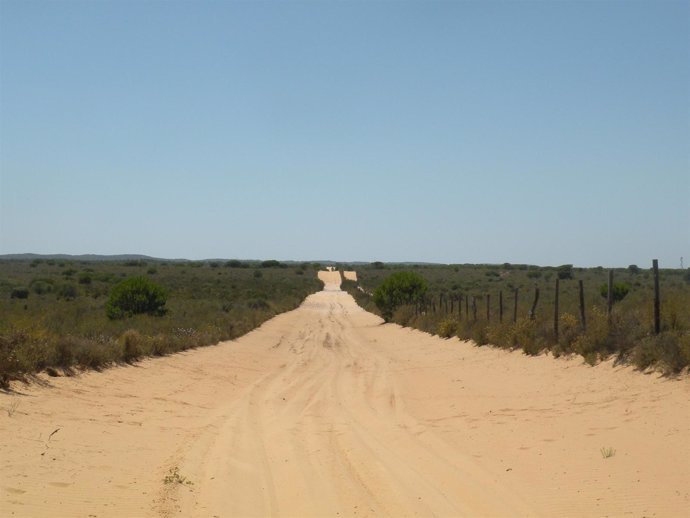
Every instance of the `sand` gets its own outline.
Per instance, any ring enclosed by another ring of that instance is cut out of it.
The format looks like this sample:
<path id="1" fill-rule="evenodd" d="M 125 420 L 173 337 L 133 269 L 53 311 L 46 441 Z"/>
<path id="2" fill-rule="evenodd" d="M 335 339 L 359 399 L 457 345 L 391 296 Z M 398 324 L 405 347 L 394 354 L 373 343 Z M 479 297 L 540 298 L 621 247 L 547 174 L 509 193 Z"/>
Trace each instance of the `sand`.
<path id="1" fill-rule="evenodd" d="M 69 378 L 44 378 L 45 385 L 14 385 L 15 393 L 0 394 L 0 516 L 10 516 L 422 516 L 687 516 L 690 508 L 690 381 L 666 379 L 606 363 L 591 368 L 578 359 L 529 358 L 521 354 L 444 339 L 387 324 L 356 306 L 350 296 L 339 290 L 339 272 L 320 272 L 325 290 L 308 298 L 298 310 L 278 316 L 237 341 Z M 615 455 L 604 459 L 600 449 L 615 448 Z"/>

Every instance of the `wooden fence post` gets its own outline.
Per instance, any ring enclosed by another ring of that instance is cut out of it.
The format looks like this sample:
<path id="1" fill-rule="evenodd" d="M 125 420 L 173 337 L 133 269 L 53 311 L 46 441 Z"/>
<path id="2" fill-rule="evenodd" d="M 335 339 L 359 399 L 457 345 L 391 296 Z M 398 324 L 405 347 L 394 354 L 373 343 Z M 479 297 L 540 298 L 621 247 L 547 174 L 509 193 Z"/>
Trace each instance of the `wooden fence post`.
<path id="1" fill-rule="evenodd" d="M 469 296 L 467 295 L 465 295 L 465 311 L 467 320 L 469 321 L 469 314 L 470 316 L 469 309 Z"/>
<path id="2" fill-rule="evenodd" d="M 579 301 L 580 317 L 582 329 L 583 332 L 586 332 L 587 326 L 586 327 L 585 307 L 584 290 L 583 281 L 579 279 Z"/>
<path id="3" fill-rule="evenodd" d="M 539 297 L 539 290 L 538 286 L 535 286 L 535 297 L 532 306 L 530 310 L 529 316 L 531 320 L 535 320 L 536 316 L 536 308 L 538 303 Z"/>
<path id="4" fill-rule="evenodd" d="M 657 336 L 660 332 L 660 294 L 659 279 L 658 260 L 654 258 L 653 263 L 654 285 L 654 331 Z"/>
<path id="5" fill-rule="evenodd" d="M 608 281 L 607 304 L 607 315 L 610 324 L 612 311 L 613 303 L 613 285 L 614 271 L 609 269 L 608 276 Z"/>
<path id="6" fill-rule="evenodd" d="M 473 296 L 472 299 L 473 319 L 475 323 L 477 320 L 477 311 L 476 296 Z"/>
<path id="7" fill-rule="evenodd" d="M 502 291 L 503 290 L 499 291 L 499 322 L 502 323 L 503 315 L 503 298 Z"/>
<path id="8" fill-rule="evenodd" d="M 556 341 L 558 341 L 559 337 L 559 280 L 560 280 L 557 276 L 556 280 L 555 291 L 555 298 L 554 321 L 554 330 Z"/>
<path id="9" fill-rule="evenodd" d="M 487 322 L 490 322 L 491 317 L 490 310 L 490 301 L 491 297 L 490 294 L 487 294 L 486 299 L 486 310 Z"/>
<path id="10" fill-rule="evenodd" d="M 519 288 L 515 288 L 514 299 L 513 317 L 513 321 L 515 324 L 517 320 L 518 306 L 518 296 Z"/>

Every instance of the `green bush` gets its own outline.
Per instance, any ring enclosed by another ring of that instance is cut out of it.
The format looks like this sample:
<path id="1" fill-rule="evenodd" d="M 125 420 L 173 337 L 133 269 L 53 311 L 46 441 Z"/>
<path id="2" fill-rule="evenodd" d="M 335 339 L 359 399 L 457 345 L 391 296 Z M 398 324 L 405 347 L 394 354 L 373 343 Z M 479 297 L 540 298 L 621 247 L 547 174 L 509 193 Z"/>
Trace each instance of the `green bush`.
<path id="1" fill-rule="evenodd" d="M 422 300 L 428 288 L 426 280 L 417 273 L 406 271 L 401 271 L 393 274 L 386 278 L 378 288 L 373 292 L 373 301 L 380 310 L 385 321 L 390 321 L 394 311 L 399 306 L 406 304 L 414 304 Z"/>
<path id="2" fill-rule="evenodd" d="M 30 286 L 34 293 L 41 295 L 49 293 L 53 291 L 53 281 L 44 279 L 35 279 L 31 281 Z"/>
<path id="3" fill-rule="evenodd" d="M 15 299 L 27 299 L 29 296 L 29 289 L 22 287 L 16 287 L 11 290 L 10 298 Z"/>
<path id="4" fill-rule="evenodd" d="M 106 305 L 106 313 L 109 319 L 118 319 L 132 316 L 136 314 L 147 314 L 155 316 L 160 316 L 166 313 L 165 305 L 166 303 L 166 295 L 164 289 L 147 278 L 141 277 L 132 277 L 121 282 L 115 286 L 111 292 L 109 299 Z"/>
<path id="5" fill-rule="evenodd" d="M 265 299 L 257 298 L 252 300 L 251 300 L 247 303 L 247 307 L 251 309 L 257 310 L 262 309 L 267 309 L 270 307 L 268 303 Z"/>
<path id="6" fill-rule="evenodd" d="M 78 295 L 77 287 L 73 284 L 69 283 L 66 283 L 59 286 L 57 290 L 57 295 L 58 299 L 71 300 L 75 299 Z"/>
<path id="7" fill-rule="evenodd" d="M 613 302 L 620 302 L 626 297 L 630 290 L 630 285 L 623 283 L 615 283 L 613 286 Z M 600 293 L 603 298 L 608 298 L 608 284 L 602 284 L 600 287 Z"/>
<path id="8" fill-rule="evenodd" d="M 230 260 L 225 263 L 225 267 L 234 268 L 247 268 L 250 266 L 249 265 L 240 261 L 236 259 L 231 259 L 233 260 Z"/>
<path id="9" fill-rule="evenodd" d="M 565 265 L 562 265 L 557 268 L 557 272 L 558 278 L 562 280 L 571 279 L 573 278 L 573 265 L 569 264 Z"/>
<path id="10" fill-rule="evenodd" d="M 288 266 L 276 260 L 265 260 L 260 263 L 260 267 L 263 268 L 285 268 Z"/>

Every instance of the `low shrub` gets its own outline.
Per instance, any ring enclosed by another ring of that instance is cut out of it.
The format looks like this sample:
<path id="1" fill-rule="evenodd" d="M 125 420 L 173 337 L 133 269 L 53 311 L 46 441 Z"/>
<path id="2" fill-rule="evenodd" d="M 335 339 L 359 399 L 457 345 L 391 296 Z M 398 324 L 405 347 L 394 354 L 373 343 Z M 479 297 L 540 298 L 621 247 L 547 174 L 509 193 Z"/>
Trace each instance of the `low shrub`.
<path id="1" fill-rule="evenodd" d="M 654 365 L 660 364 L 665 371 L 671 373 L 678 373 L 690 364 L 690 335 L 670 331 L 655 335 L 646 336 L 633 351 L 632 356 L 632 361 L 638 368 L 643 370 Z"/>
<path id="2" fill-rule="evenodd" d="M 24 287 L 16 287 L 11 290 L 10 298 L 15 299 L 27 299 L 29 296 L 29 289 Z"/>
<path id="3" fill-rule="evenodd" d="M 484 325 L 480 323 L 475 323 L 472 327 L 471 334 L 470 338 L 474 341 L 477 346 L 481 346 L 486 345 L 489 343 L 487 334 L 488 326 Z"/>
<path id="4" fill-rule="evenodd" d="M 248 301 L 247 306 L 249 308 L 254 310 L 258 310 L 267 309 L 270 307 L 268 302 L 267 301 L 263 299 L 258 298 Z"/>
<path id="5" fill-rule="evenodd" d="M 69 300 L 74 300 L 78 295 L 78 290 L 75 284 L 69 283 L 64 283 L 59 286 L 56 291 L 58 299 Z"/>
<path id="6" fill-rule="evenodd" d="M 415 311 L 414 306 L 404 305 L 397 308 L 394 312 L 392 319 L 395 322 L 403 326 L 407 326 L 415 317 Z"/>
<path id="7" fill-rule="evenodd" d="M 109 319 L 120 319 L 133 316 L 137 314 L 146 314 L 154 316 L 161 316 L 165 314 L 166 295 L 162 287 L 145 277 L 132 277 L 121 282 L 113 288 L 106 306 L 106 313 Z"/>
<path id="8" fill-rule="evenodd" d="M 33 292 L 38 295 L 42 295 L 50 293 L 53 291 L 54 287 L 52 280 L 35 279 L 31 281 L 30 287 Z"/>
<path id="9" fill-rule="evenodd" d="M 373 293 L 373 301 L 382 313 L 384 320 L 389 321 L 392 317 L 393 313 L 397 307 L 407 304 L 414 304 L 422 300 L 427 290 L 428 286 L 426 280 L 417 273 L 406 271 L 401 271 L 388 276 Z"/>
<path id="10" fill-rule="evenodd" d="M 75 340 L 72 345 L 74 353 L 74 360 L 77 365 L 86 369 L 90 369 L 99 370 L 120 359 L 120 351 L 117 343 L 108 343 L 90 342 L 86 340 Z"/>
<path id="11" fill-rule="evenodd" d="M 626 297 L 630 290 L 630 285 L 623 283 L 615 283 L 613 286 L 613 302 L 620 302 Z M 608 298 L 608 283 L 600 285 L 600 293 L 603 298 Z"/>
<path id="12" fill-rule="evenodd" d="M 457 320 L 450 318 L 448 318 L 441 321 L 438 325 L 437 334 L 441 337 L 445 338 L 449 338 L 455 335 L 457 331 Z"/>
<path id="13" fill-rule="evenodd" d="M 142 354 L 142 336 L 138 331 L 131 329 L 123 333 L 119 340 L 122 350 L 122 359 L 126 362 L 131 362 L 137 360 Z"/>
<path id="14" fill-rule="evenodd" d="M 573 352 L 574 344 L 581 332 L 581 325 L 577 317 L 569 313 L 563 313 L 559 318 L 559 333 L 558 342 L 555 347 L 555 352 L 558 354 L 569 353 Z"/>
<path id="15" fill-rule="evenodd" d="M 20 368 L 16 353 L 17 344 L 19 340 L 12 333 L 6 336 L 0 336 L 0 388 L 6 388 L 10 380 L 16 377 L 20 372 Z"/>

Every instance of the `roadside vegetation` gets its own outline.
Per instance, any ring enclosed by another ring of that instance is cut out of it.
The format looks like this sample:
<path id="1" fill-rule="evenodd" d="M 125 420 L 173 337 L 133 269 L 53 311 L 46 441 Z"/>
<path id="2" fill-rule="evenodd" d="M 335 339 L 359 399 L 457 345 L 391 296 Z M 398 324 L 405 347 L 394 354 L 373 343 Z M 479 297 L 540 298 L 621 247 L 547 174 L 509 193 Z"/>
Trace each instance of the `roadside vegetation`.
<path id="1" fill-rule="evenodd" d="M 613 270 L 612 311 L 608 311 L 608 270 L 601 268 L 576 268 L 571 265 L 544 267 L 524 265 L 397 265 L 377 262 L 364 267 L 357 266 L 358 282 L 344 280 L 343 288 L 353 295 L 360 305 L 390 321 L 444 337 L 456 336 L 483 345 L 487 344 L 508 349 L 520 349 L 533 356 L 548 350 L 556 355 L 580 354 L 590 365 L 614 355 L 617 361 L 634 364 L 639 369 L 656 368 L 668 374 L 679 373 L 690 366 L 690 270 L 664 269 L 660 271 L 661 313 L 660 334 L 654 333 L 654 292 L 652 271 L 635 265 Z M 421 301 L 383 305 L 376 303 L 386 299 L 387 283 L 402 271 L 421 277 L 425 284 Z M 583 283 L 584 323 L 581 316 L 579 281 Z M 559 309 L 556 319 L 555 298 L 557 278 L 559 286 Z"/>
<path id="2" fill-rule="evenodd" d="M 99 369 L 118 362 L 131 362 L 145 356 L 160 356 L 241 336 L 277 314 L 297 307 L 306 296 L 322 288 L 314 272 L 320 266 L 306 263 L 289 265 L 273 260 L 253 263 L 236 260 L 199 262 L 96 261 L 92 262 L 39 259 L 31 261 L 0 260 L 0 386 L 43 370 L 52 375 L 68 374 L 79 368 Z"/>

